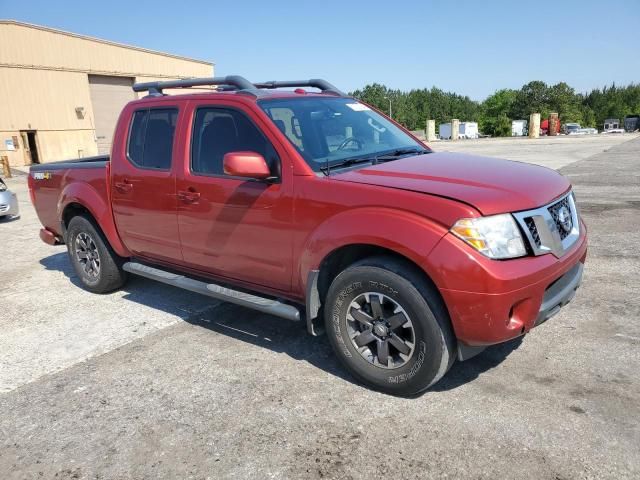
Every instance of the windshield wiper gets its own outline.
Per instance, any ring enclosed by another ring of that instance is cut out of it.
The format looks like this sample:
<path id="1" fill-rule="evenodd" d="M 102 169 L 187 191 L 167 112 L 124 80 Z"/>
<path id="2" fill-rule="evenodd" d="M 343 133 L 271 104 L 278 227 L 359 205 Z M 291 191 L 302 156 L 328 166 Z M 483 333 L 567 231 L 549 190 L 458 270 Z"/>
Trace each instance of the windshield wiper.
<path id="1" fill-rule="evenodd" d="M 395 160 L 403 156 L 408 155 L 421 155 L 431 153 L 431 151 L 425 149 L 407 148 L 402 149 L 397 149 L 393 151 L 384 153 L 376 156 L 375 159 L 375 163 L 382 161 L 386 161 Z"/>
<path id="2" fill-rule="evenodd" d="M 320 167 L 320 170 L 328 174 L 329 170 L 335 168 L 342 168 L 350 166 L 361 163 L 371 163 L 375 161 L 375 157 L 364 157 L 362 158 L 349 158 L 337 163 L 329 164 L 327 161 L 327 165 Z"/>
<path id="3" fill-rule="evenodd" d="M 384 162 L 394 160 L 406 155 L 419 155 L 431 153 L 431 150 L 411 148 L 406 148 L 402 149 L 398 149 L 380 154 L 367 157 L 355 158 L 349 158 L 337 163 L 330 164 L 328 163 L 324 166 L 320 167 L 321 171 L 328 175 L 331 169 L 348 167 L 360 163 L 370 163 L 374 165 L 380 162 Z"/>

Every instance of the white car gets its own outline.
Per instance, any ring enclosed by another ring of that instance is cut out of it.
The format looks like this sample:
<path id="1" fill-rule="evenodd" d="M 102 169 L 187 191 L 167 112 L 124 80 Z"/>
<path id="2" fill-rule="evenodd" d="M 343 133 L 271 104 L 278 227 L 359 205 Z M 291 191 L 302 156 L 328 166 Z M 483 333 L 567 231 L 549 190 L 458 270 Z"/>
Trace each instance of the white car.
<path id="1" fill-rule="evenodd" d="M 580 124 L 574 123 L 568 123 L 564 125 L 564 133 L 567 135 L 572 135 L 581 134 L 580 129 L 581 131 L 581 127 Z"/>
<path id="2" fill-rule="evenodd" d="M 19 209 L 16 194 L 10 191 L 2 179 L 0 179 L 0 218 L 8 216 L 19 216 Z"/>

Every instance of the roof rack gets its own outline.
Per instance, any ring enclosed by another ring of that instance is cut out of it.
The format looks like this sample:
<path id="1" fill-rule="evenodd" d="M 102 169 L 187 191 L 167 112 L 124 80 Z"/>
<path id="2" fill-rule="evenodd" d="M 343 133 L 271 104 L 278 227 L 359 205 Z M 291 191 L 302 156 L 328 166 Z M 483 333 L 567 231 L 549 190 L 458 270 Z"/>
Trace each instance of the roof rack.
<path id="1" fill-rule="evenodd" d="M 327 81 L 322 79 L 309 79 L 311 80 L 287 81 L 273 81 L 258 83 L 255 84 L 256 87 L 262 89 L 270 89 L 296 87 L 311 87 L 320 89 L 322 92 L 331 93 L 342 96 L 346 95 L 333 85 Z"/>
<path id="2" fill-rule="evenodd" d="M 163 94 L 162 90 L 168 88 L 188 88 L 198 86 L 218 86 L 224 89 L 255 90 L 255 86 L 245 78 L 240 76 L 227 76 L 223 77 L 218 77 L 196 78 L 157 82 L 137 83 L 132 86 L 133 90 L 137 92 L 148 91 L 150 96 L 158 96 Z"/>
<path id="3" fill-rule="evenodd" d="M 132 86 L 133 90 L 137 92 L 148 91 L 150 96 L 159 96 L 163 95 L 163 89 L 172 88 L 187 88 L 199 86 L 217 86 L 217 90 L 226 91 L 236 91 L 253 95 L 257 97 L 261 95 L 261 89 L 270 89 L 294 87 L 311 87 L 319 89 L 324 92 L 342 96 L 346 95 L 330 83 L 322 79 L 316 79 L 293 81 L 275 81 L 263 82 L 254 84 L 242 76 L 233 75 L 222 77 L 192 78 L 188 79 L 157 82 L 136 83 Z"/>

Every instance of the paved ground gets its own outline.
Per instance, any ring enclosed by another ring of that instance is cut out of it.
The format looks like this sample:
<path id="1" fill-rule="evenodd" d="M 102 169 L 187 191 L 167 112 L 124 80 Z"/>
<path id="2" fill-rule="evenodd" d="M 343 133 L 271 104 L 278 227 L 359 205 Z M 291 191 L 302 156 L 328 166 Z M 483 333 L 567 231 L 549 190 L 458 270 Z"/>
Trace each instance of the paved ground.
<path id="1" fill-rule="evenodd" d="M 21 197 L 22 219 L 0 222 L 0 279 L 0 478 L 136 478 L 376 478 L 384 475 L 399 478 L 638 478 L 640 474 L 640 296 L 640 258 L 634 238 L 640 216 L 640 138 L 627 136 L 623 144 L 591 143 L 595 155 L 561 169 L 573 181 L 581 210 L 590 228 L 590 253 L 583 286 L 571 306 L 522 340 L 492 348 L 470 361 L 455 365 L 447 377 L 432 390 L 413 400 L 399 399 L 372 392 L 352 382 L 335 361 L 325 340 L 306 336 L 301 326 L 226 304 L 212 304 L 206 299 L 141 279 L 133 279 L 123 291 L 105 296 L 91 295 L 79 289 L 62 247 L 50 248 L 37 240 L 38 221 L 28 203 L 24 176 L 7 181 Z M 541 141 L 539 150 L 527 140 L 482 143 L 482 153 L 552 164 L 555 148 Z M 565 143 L 566 151 L 583 152 L 587 145 Z"/>
<path id="2" fill-rule="evenodd" d="M 544 137 L 533 139 L 512 137 L 508 138 L 492 138 L 473 140 L 445 141 L 436 141 L 432 143 L 433 148 L 440 151 L 455 151 L 478 155 L 493 156 L 515 160 L 537 163 L 555 169 L 559 169 L 567 165 L 586 158 L 627 141 L 635 136 L 628 134 L 620 135 L 611 134 L 607 135 L 567 136 Z"/>

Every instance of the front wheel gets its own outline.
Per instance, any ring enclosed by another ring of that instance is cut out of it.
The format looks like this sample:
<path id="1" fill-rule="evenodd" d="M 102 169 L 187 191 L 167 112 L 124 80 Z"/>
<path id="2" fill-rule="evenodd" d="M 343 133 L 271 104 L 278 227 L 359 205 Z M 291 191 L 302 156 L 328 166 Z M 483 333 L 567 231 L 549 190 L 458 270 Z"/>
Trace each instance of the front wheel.
<path id="1" fill-rule="evenodd" d="M 67 230 L 67 247 L 70 260 L 84 288 L 95 293 L 106 293 L 114 290 L 122 286 L 126 280 L 126 273 L 122 268 L 122 259 L 115 253 L 102 233 L 92 220 L 85 216 L 76 216 L 70 220 Z"/>
<path id="2" fill-rule="evenodd" d="M 334 279 L 327 294 L 325 306 L 325 323 L 329 339 L 336 354 L 347 369 L 360 381 L 374 388 L 391 394 L 403 396 L 417 394 L 440 380 L 448 370 L 455 359 L 455 342 L 447 312 L 438 294 L 411 266 L 392 258 L 376 257 L 363 260 L 347 268 Z"/>

